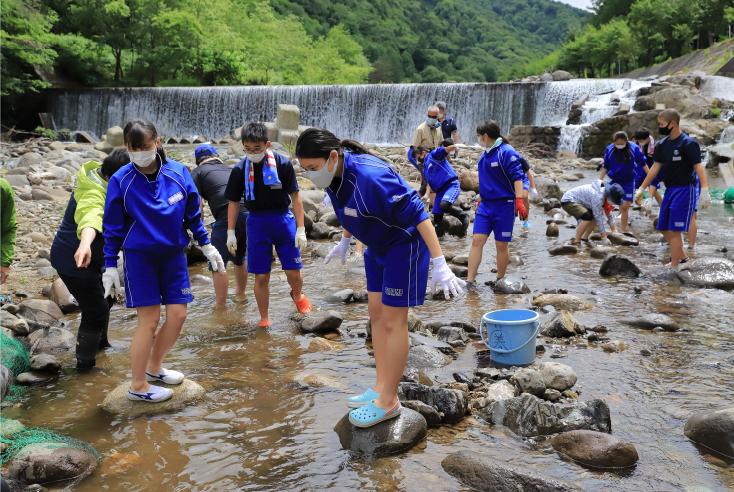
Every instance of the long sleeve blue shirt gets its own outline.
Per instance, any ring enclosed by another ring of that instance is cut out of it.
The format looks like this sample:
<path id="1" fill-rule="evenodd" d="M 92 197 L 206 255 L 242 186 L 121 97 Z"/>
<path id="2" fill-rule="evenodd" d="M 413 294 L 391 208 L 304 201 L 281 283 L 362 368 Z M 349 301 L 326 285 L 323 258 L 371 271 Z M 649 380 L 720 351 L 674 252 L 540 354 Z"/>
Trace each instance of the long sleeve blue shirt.
<path id="1" fill-rule="evenodd" d="M 335 212 L 342 226 L 355 237 L 369 247 L 378 250 L 384 250 L 394 246 L 404 244 L 420 236 L 415 227 L 429 217 L 419 196 L 395 170 L 382 160 L 368 154 L 354 154 L 347 151 L 344 155 L 344 163 L 341 183 L 335 182 L 326 190 L 334 207 Z"/>
<path id="2" fill-rule="evenodd" d="M 426 179 L 432 190 L 437 191 L 451 181 L 459 179 L 456 173 L 445 157 L 449 156 L 444 147 L 440 147 L 429 153 L 426 157 L 424 164 L 424 174 Z"/>
<path id="3" fill-rule="evenodd" d="M 636 177 L 638 167 L 643 168 L 647 163 L 645 156 L 640 147 L 632 142 L 628 142 L 631 156 L 630 160 L 626 164 L 623 159 L 623 154 L 627 152 L 626 150 L 617 151 L 613 143 L 609 145 L 606 149 L 603 161 L 603 167 L 607 170 L 607 174 L 613 181 L 620 182 L 634 181 Z"/>
<path id="4" fill-rule="evenodd" d="M 210 243 L 201 218 L 199 194 L 188 170 L 183 164 L 168 159 L 161 166 L 157 178 L 151 182 L 132 162 L 118 170 L 110 179 L 107 190 L 103 223 L 105 243 L 104 249 L 105 267 L 116 267 L 119 250 L 122 248 L 154 254 L 162 254 L 179 252 L 190 242 L 186 229 L 190 230 L 200 246 Z"/>
<path id="5" fill-rule="evenodd" d="M 521 157 L 511 145 L 503 143 L 488 152 L 483 153 L 478 163 L 478 170 L 481 200 L 494 200 L 512 198 L 516 198 L 514 183 L 523 180 L 524 174 L 521 167 Z"/>

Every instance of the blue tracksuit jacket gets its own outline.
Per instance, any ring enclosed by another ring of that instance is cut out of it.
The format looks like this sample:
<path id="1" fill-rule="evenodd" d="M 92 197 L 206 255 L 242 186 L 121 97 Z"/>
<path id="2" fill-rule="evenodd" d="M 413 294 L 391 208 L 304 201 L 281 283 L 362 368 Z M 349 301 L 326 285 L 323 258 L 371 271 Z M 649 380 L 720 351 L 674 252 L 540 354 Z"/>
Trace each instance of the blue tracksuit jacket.
<path id="1" fill-rule="evenodd" d="M 421 236 L 415 227 L 429 217 L 419 196 L 390 165 L 372 155 L 345 152 L 342 182 L 335 193 L 329 186 L 327 190 L 339 221 L 346 230 L 369 247 L 379 251 L 398 245 L 405 244 Z"/>
<path id="2" fill-rule="evenodd" d="M 523 180 L 524 174 L 521 167 L 521 157 L 512 146 L 507 143 L 503 143 L 489 152 L 483 153 L 478 163 L 480 194 L 482 200 L 494 200 L 512 198 L 516 198 L 514 183 Z"/>
<path id="3" fill-rule="evenodd" d="M 118 251 L 122 248 L 154 254 L 179 253 L 190 242 L 186 229 L 191 230 L 195 239 L 202 246 L 210 242 L 201 219 L 199 195 L 188 170 L 183 164 L 168 159 L 161 167 L 156 181 L 149 182 L 146 176 L 136 168 L 132 162 L 123 167 L 110 178 L 107 191 L 103 223 L 105 243 L 104 249 L 105 267 L 117 267 Z"/>
<path id="4" fill-rule="evenodd" d="M 634 181 L 637 173 L 637 167 L 642 168 L 647 165 L 647 161 L 642 151 L 638 145 L 632 142 L 628 142 L 631 154 L 631 160 L 625 164 L 620 155 L 620 159 L 618 163 L 615 155 L 622 152 L 615 152 L 615 147 L 613 143 L 607 147 L 603 158 L 604 166 L 610 179 L 616 182 L 623 182 Z"/>
<path id="5" fill-rule="evenodd" d="M 448 154 L 445 149 L 441 147 L 429 153 L 426 157 L 423 170 L 425 178 L 433 191 L 438 191 L 449 182 L 459 178 L 451 165 L 447 162 L 446 158 Z"/>

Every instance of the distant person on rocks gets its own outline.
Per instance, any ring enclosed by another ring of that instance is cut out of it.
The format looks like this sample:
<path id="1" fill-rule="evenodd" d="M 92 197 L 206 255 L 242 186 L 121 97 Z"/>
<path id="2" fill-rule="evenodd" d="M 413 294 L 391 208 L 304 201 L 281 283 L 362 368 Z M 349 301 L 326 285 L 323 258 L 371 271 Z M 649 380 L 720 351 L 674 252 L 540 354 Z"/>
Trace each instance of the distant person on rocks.
<path id="1" fill-rule="evenodd" d="M 581 221 L 578 225 L 574 245 L 579 245 L 583 242 L 588 243 L 590 235 L 596 226 L 601 235 L 603 244 L 610 244 L 604 225 L 605 217 L 612 232 L 616 232 L 616 224 L 612 212 L 614 205 L 618 206 L 622 203 L 624 192 L 622 186 L 616 183 L 605 183 L 600 180 L 596 180 L 592 183 L 574 188 L 566 192 L 561 199 L 562 208 L 576 219 Z"/>
<path id="2" fill-rule="evenodd" d="M 15 210 L 14 193 L 10 183 L 4 178 L 0 178 L 0 238 L 1 248 L 0 285 L 5 282 L 9 274 L 10 268 L 14 259 L 17 225 Z"/>
<path id="3" fill-rule="evenodd" d="M 469 255 L 467 281 L 474 283 L 482 257 L 482 252 L 490 234 L 494 233 L 497 256 L 497 273 L 496 280 L 502 279 L 505 275 L 509 260 L 509 242 L 511 241 L 515 216 L 517 213 L 522 221 L 527 221 L 527 211 L 523 202 L 523 174 L 520 162 L 521 157 L 509 143 L 507 137 L 503 136 L 497 121 L 487 120 L 477 126 L 477 140 L 486 149 L 480 158 L 478 164 L 480 199 L 474 224 L 472 244 Z"/>
<path id="4" fill-rule="evenodd" d="M 229 201 L 225 194 L 232 168 L 223 163 L 215 148 L 209 144 L 203 144 L 195 149 L 195 156 L 197 168 L 191 173 L 192 178 L 201 198 L 207 201 L 215 221 L 212 225 L 211 242 L 220 254 L 224 263 L 225 271 L 229 261 L 233 261 L 236 284 L 236 294 L 241 296 L 245 294 L 248 277 L 246 262 L 247 241 L 246 224 L 248 213 L 243 200 L 241 200 L 234 230 L 228 232 L 228 215 Z M 229 275 L 213 275 L 217 308 L 226 306 L 229 283 Z M 228 237 L 233 235 L 236 246 L 234 254 L 230 252 L 227 246 Z M 213 266 L 209 265 L 210 271 Z"/>
<path id="5" fill-rule="evenodd" d="M 413 147 L 423 146 L 433 150 L 439 146 L 440 142 L 444 140 L 441 128 L 441 124 L 438 122 L 439 110 L 435 105 L 428 108 L 426 120 L 418 126 L 415 132 L 413 140 Z"/>
<path id="6" fill-rule="evenodd" d="M 646 174 L 649 170 L 645 158 L 639 146 L 629 141 L 626 132 L 621 131 L 614 134 L 613 141 L 606 149 L 600 178 L 602 181 L 607 174 L 613 183 L 619 183 L 625 191 L 624 201 L 620 207 L 621 217 L 621 232 L 625 232 L 628 222 L 629 208 L 634 198 L 636 167 L 642 167 Z"/>
<path id="7" fill-rule="evenodd" d="M 148 384 L 153 381 L 179 385 L 184 379 L 183 373 L 162 367 L 162 362 L 177 341 L 186 318 L 187 305 L 192 299 L 185 249 L 190 241 L 187 229 L 191 231 L 218 276 L 225 271 L 222 258 L 211 243 L 201 218 L 200 198 L 188 169 L 182 164 L 168 159 L 154 125 L 146 119 L 138 119 L 127 123 L 123 131 L 125 145 L 132 161 L 112 176 L 108 184 L 103 221 L 105 264 L 106 269 L 102 277 L 106 297 L 120 285 L 117 265 L 119 249 L 124 249 L 124 270 L 126 306 L 137 309 L 138 324 L 130 349 L 132 380 L 127 396 L 132 401 L 158 402 L 172 398 L 173 389 Z M 156 334 L 160 320 L 161 303 L 166 306 L 165 322 Z"/>
<path id="8" fill-rule="evenodd" d="M 436 293 L 436 285 L 443 289 L 446 298 L 458 295 L 464 282 L 456 278 L 447 265 L 430 219 L 419 196 L 389 164 L 354 140 L 340 140 L 325 129 L 309 128 L 300 135 L 296 144 L 295 153 L 310 179 L 318 188 L 326 189 L 343 229 L 342 240 L 327 257 L 326 262 L 338 255 L 344 265 L 352 235 L 367 245 L 364 258 L 377 380 L 375 386 L 364 393 L 347 399 L 347 406 L 354 409 L 349 414 L 350 423 L 359 427 L 367 427 L 398 416 L 402 409 L 397 393 L 409 351 L 408 320 L 408 307 L 423 305 L 431 258 L 433 265 L 432 291 Z"/>
<path id="9" fill-rule="evenodd" d="M 449 117 L 446 112 L 447 106 L 445 102 L 441 101 L 436 103 L 439 110 L 439 116 L 438 120 L 441 125 L 442 134 L 444 140 L 451 139 L 454 144 L 458 144 L 459 143 L 457 126 L 453 118 Z M 454 159 L 458 154 L 458 148 L 454 150 Z"/>
<path id="10" fill-rule="evenodd" d="M 680 115 L 676 109 L 665 109 L 658 116 L 660 134 L 664 136 L 654 150 L 654 164 L 637 193 L 640 196 L 662 169 L 666 190 L 660 209 L 657 228 L 662 232 L 671 249 L 671 267 L 675 267 L 690 260 L 683 249 L 681 231 L 688 231 L 696 208 L 705 209 L 710 206 L 710 198 L 705 171 L 702 163 L 699 144 L 680 129 Z M 697 194 L 696 176 L 701 183 L 701 192 Z"/>
<path id="11" fill-rule="evenodd" d="M 68 203 L 64 216 L 54 239 L 50 252 L 52 265 L 67 288 L 78 304 L 82 312 L 77 337 L 76 351 L 77 369 L 84 370 L 95 367 L 97 352 L 110 346 L 107 336 L 110 310 L 115 300 L 106 297 L 102 279 L 105 261 L 104 256 L 103 219 L 108 182 L 117 171 L 131 161 L 126 149 L 119 148 L 111 152 L 102 163 L 91 161 L 83 164 L 77 175 L 77 186 Z"/>
<path id="12" fill-rule="evenodd" d="M 645 157 L 648 167 L 647 172 L 642 166 L 637 166 L 636 170 L 635 185 L 635 189 L 639 188 L 643 182 L 654 162 L 653 156 L 655 145 L 655 141 L 647 128 L 644 127 L 637 130 L 633 136 L 631 141 L 639 146 Z M 661 187 L 662 173 L 659 173 L 657 177 L 652 181 L 648 190 L 648 195 L 656 200 L 659 206 L 662 202 L 662 196 L 658 191 Z"/>
<path id="13" fill-rule="evenodd" d="M 460 220 L 465 231 L 469 228 L 469 215 L 453 204 L 458 200 L 461 190 L 457 174 L 446 158 L 455 148 L 450 139 L 440 142 L 438 149 L 432 151 L 426 147 L 420 145 L 417 149 L 409 148 L 408 157 L 411 162 L 423 175 L 429 187 L 435 194 L 432 212 L 434 216 L 435 230 L 438 237 L 443 237 L 445 233 L 443 226 L 443 217 L 446 212 Z"/>
<path id="14" fill-rule="evenodd" d="M 227 245 L 231 253 L 239 252 L 235 230 L 240 211 L 240 202 L 244 196 L 246 208 L 250 211 L 247 220 L 247 272 L 255 274 L 254 291 L 261 319 L 258 326 L 263 327 L 273 325 L 269 313 L 269 284 L 274 246 L 291 289 L 290 294 L 299 312 L 304 313 L 311 312 L 312 306 L 302 291 L 303 282 L 301 252 L 307 245 L 304 221 L 304 210 L 293 165 L 288 159 L 270 149 L 267 128 L 260 122 L 250 122 L 241 129 L 241 137 L 246 155 L 232 170 L 225 193 L 228 200 L 228 234 Z M 293 212 L 288 209 L 292 202 Z"/>

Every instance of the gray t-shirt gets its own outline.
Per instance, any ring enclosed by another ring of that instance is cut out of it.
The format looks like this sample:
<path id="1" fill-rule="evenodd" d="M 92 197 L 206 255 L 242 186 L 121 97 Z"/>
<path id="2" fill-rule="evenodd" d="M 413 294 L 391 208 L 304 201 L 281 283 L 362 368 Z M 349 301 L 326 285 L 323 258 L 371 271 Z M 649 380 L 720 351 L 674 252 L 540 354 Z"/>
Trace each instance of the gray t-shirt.
<path id="1" fill-rule="evenodd" d="M 227 217 L 229 200 L 226 198 L 225 193 L 232 169 L 227 165 L 215 160 L 203 163 L 195 169 L 191 174 L 196 187 L 200 195 L 203 199 L 207 200 L 212 214 L 216 221 L 227 221 Z M 244 202 L 244 198 L 240 202 L 240 212 L 247 211 Z"/>

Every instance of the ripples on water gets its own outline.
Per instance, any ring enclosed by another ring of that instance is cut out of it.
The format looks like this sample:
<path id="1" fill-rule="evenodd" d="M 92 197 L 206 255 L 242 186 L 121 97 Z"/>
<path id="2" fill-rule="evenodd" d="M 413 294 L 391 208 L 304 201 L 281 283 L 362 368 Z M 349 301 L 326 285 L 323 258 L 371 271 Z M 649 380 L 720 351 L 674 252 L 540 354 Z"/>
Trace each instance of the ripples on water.
<path id="1" fill-rule="evenodd" d="M 602 279 L 598 274 L 599 262 L 585 253 L 571 257 L 549 257 L 546 250 L 552 240 L 544 236 L 545 216 L 533 209 L 530 217 L 535 226 L 527 234 L 517 225 L 511 251 L 522 256 L 526 265 L 509 270 L 511 274 L 524 277 L 533 291 L 562 287 L 596 305 L 593 310 L 576 313 L 580 322 L 590 325 L 602 323 L 612 328 L 609 336 L 628 346 L 622 353 L 607 354 L 596 343 L 583 350 L 569 345 L 563 362 L 575 368 L 582 399 L 605 398 L 612 411 L 613 433 L 635 444 L 641 458 L 636 468 L 624 474 L 588 470 L 560 460 L 546 443 L 516 439 L 471 417 L 456 425 L 429 430 L 428 438 L 406 454 L 376 459 L 353 457 L 341 449 L 332 427 L 348 411 L 343 400 L 373 384 L 374 371 L 364 338 L 357 337 L 368 319 L 367 305 L 328 306 L 319 300 L 342 288 L 363 289 L 365 283 L 336 261 L 327 266 L 307 253 L 304 260 L 305 291 L 317 308 L 335 308 L 345 315 L 343 350 L 336 353 L 307 353 L 310 338 L 299 334 L 291 317 L 296 314 L 283 273 L 276 270 L 271 279 L 271 308 L 275 323 L 270 329 L 256 329 L 258 316 L 250 282 L 247 302 L 231 299 L 227 311 L 213 311 L 213 287 L 197 287 L 183 334 L 166 362 L 207 388 L 207 400 L 170 414 L 131 419 L 107 415 L 100 406 L 106 392 L 130 378 L 128 352 L 100 354 L 98 372 L 77 375 L 71 355 L 62 357 L 65 368 L 58 382 L 25 391 L 24 409 L 7 409 L 4 416 L 20 418 L 27 425 L 47 427 L 91 443 L 104 458 L 103 468 L 70 489 L 77 491 L 116 491 L 383 490 L 454 491 L 467 490 L 442 470 L 440 463 L 449 452 L 468 449 L 576 483 L 587 490 L 721 491 L 734 489 L 733 471 L 683 436 L 683 427 L 690 412 L 731 405 L 734 386 L 734 293 L 654 283 L 651 279 Z M 482 285 L 456 301 L 430 300 L 414 310 L 421 319 L 460 319 L 477 323 L 484 312 L 507 307 L 529 307 L 532 295 L 496 297 Z M 734 243 L 734 211 L 716 203 L 700 214 L 699 248 L 691 256 L 719 255 L 714 248 Z M 690 331 L 657 334 L 620 325 L 621 318 L 649 312 L 667 313 Z M 648 272 L 666 263 L 667 247 L 655 244 L 625 249 L 625 253 Z M 476 346 L 470 344 L 452 365 L 435 373 L 441 381 L 450 381 L 452 371 L 470 371 L 477 366 Z M 115 308 L 109 330 L 112 339 L 130 341 L 137 322 L 122 319 L 130 310 Z M 632 212 L 632 230 L 646 238 L 653 235 L 651 220 Z M 447 251 L 468 252 L 470 239 L 448 238 L 441 243 Z M 494 262 L 493 248 L 487 246 L 479 280 L 489 279 Z M 314 389 L 301 381 L 311 373 L 329 377 L 330 385 Z M 575 231 L 561 227 L 561 239 L 570 238 Z M 642 347 L 653 351 L 652 358 L 639 355 Z M 207 273 L 198 265 L 190 273 Z M 548 352 L 537 361 L 550 360 Z"/>

